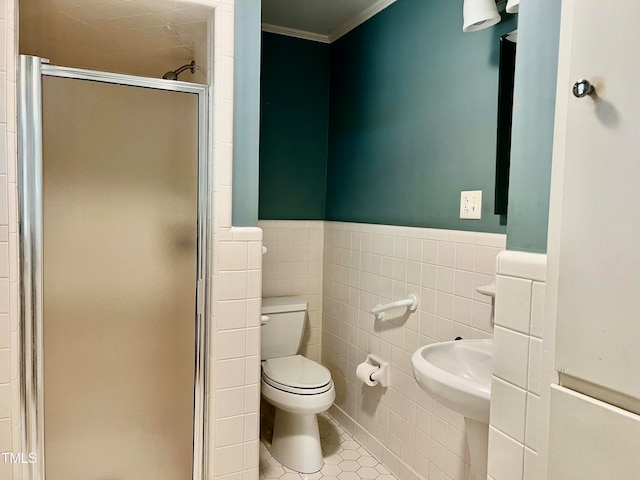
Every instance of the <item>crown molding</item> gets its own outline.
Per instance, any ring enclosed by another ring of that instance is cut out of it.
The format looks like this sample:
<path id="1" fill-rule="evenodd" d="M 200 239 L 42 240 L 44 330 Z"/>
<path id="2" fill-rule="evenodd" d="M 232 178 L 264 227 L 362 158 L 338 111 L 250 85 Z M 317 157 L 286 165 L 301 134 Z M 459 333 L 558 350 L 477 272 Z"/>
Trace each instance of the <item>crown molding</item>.
<path id="1" fill-rule="evenodd" d="M 328 42 L 331 43 L 340 38 L 346 34 L 371 18 L 395 2 L 397 0 L 379 0 L 362 12 L 341 25 L 328 35 Z"/>
<path id="2" fill-rule="evenodd" d="M 330 43 L 329 36 L 321 34 L 279 26 L 270 24 L 262 23 L 262 31 L 281 35 L 303 39 L 313 41 L 324 43 Z"/>
<path id="3" fill-rule="evenodd" d="M 308 40 L 324 43 L 332 43 L 371 18 L 395 2 L 397 0 L 379 0 L 368 8 L 338 27 L 328 35 L 324 35 L 316 33 L 284 27 L 266 23 L 262 23 L 262 31 Z"/>

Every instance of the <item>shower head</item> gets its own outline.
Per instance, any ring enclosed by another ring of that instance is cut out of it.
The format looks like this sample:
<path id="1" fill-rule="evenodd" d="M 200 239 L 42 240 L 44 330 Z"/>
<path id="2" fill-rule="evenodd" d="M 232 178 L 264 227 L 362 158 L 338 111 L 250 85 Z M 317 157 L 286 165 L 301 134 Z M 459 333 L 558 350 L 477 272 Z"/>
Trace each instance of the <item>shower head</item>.
<path id="1" fill-rule="evenodd" d="M 192 74 L 195 73 L 195 60 L 192 60 L 190 64 L 187 64 L 180 67 L 174 71 L 169 71 L 164 74 L 162 78 L 164 79 L 173 80 L 178 80 L 178 75 L 184 71 L 188 69 L 190 69 Z"/>

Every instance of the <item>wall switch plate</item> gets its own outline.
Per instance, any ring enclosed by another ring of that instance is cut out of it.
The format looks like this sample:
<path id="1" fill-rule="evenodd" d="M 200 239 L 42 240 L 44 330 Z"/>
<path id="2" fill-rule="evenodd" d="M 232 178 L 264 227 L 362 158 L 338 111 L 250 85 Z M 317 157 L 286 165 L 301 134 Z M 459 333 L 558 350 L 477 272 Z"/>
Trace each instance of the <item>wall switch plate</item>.
<path id="1" fill-rule="evenodd" d="M 482 190 L 476 191 L 461 191 L 460 214 L 460 219 L 481 219 L 482 201 Z"/>

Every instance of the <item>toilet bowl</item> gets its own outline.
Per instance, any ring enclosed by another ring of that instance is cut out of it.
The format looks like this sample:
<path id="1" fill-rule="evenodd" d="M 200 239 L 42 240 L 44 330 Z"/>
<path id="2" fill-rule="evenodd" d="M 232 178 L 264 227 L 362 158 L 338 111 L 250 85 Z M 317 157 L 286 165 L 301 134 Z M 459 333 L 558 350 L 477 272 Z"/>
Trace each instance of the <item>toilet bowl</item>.
<path id="1" fill-rule="evenodd" d="M 314 473 L 322 469 L 324 464 L 316 415 L 330 408 L 335 399 L 335 389 L 329 370 L 318 363 L 297 354 L 303 334 L 307 307 L 307 300 L 303 297 L 272 297 L 263 299 L 262 315 L 268 315 L 268 322 L 262 326 L 262 378 L 261 391 L 264 399 L 276 408 L 271 449 L 271 453 L 282 465 L 301 473 Z"/>
<path id="2" fill-rule="evenodd" d="M 263 361 L 262 384 L 262 394 L 266 401 L 276 407 L 271 453 L 281 463 L 291 469 L 303 473 L 313 473 L 318 471 L 324 466 L 316 415 L 328 409 L 335 401 L 335 388 L 329 372 L 325 367 L 300 355 Z"/>

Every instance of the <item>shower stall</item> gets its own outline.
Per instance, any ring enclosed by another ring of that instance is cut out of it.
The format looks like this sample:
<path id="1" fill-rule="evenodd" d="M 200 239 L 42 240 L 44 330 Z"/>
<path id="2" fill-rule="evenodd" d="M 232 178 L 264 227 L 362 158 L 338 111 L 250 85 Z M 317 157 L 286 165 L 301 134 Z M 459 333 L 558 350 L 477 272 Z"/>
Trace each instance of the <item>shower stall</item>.
<path id="1" fill-rule="evenodd" d="M 208 212 L 208 97 L 205 85 L 52 66 L 37 57 L 21 56 L 19 66 L 19 170 L 21 290 L 21 364 L 24 451 L 35 453 L 36 462 L 25 466 L 27 480 L 201 480 L 204 468 L 205 426 L 206 297 Z"/>

